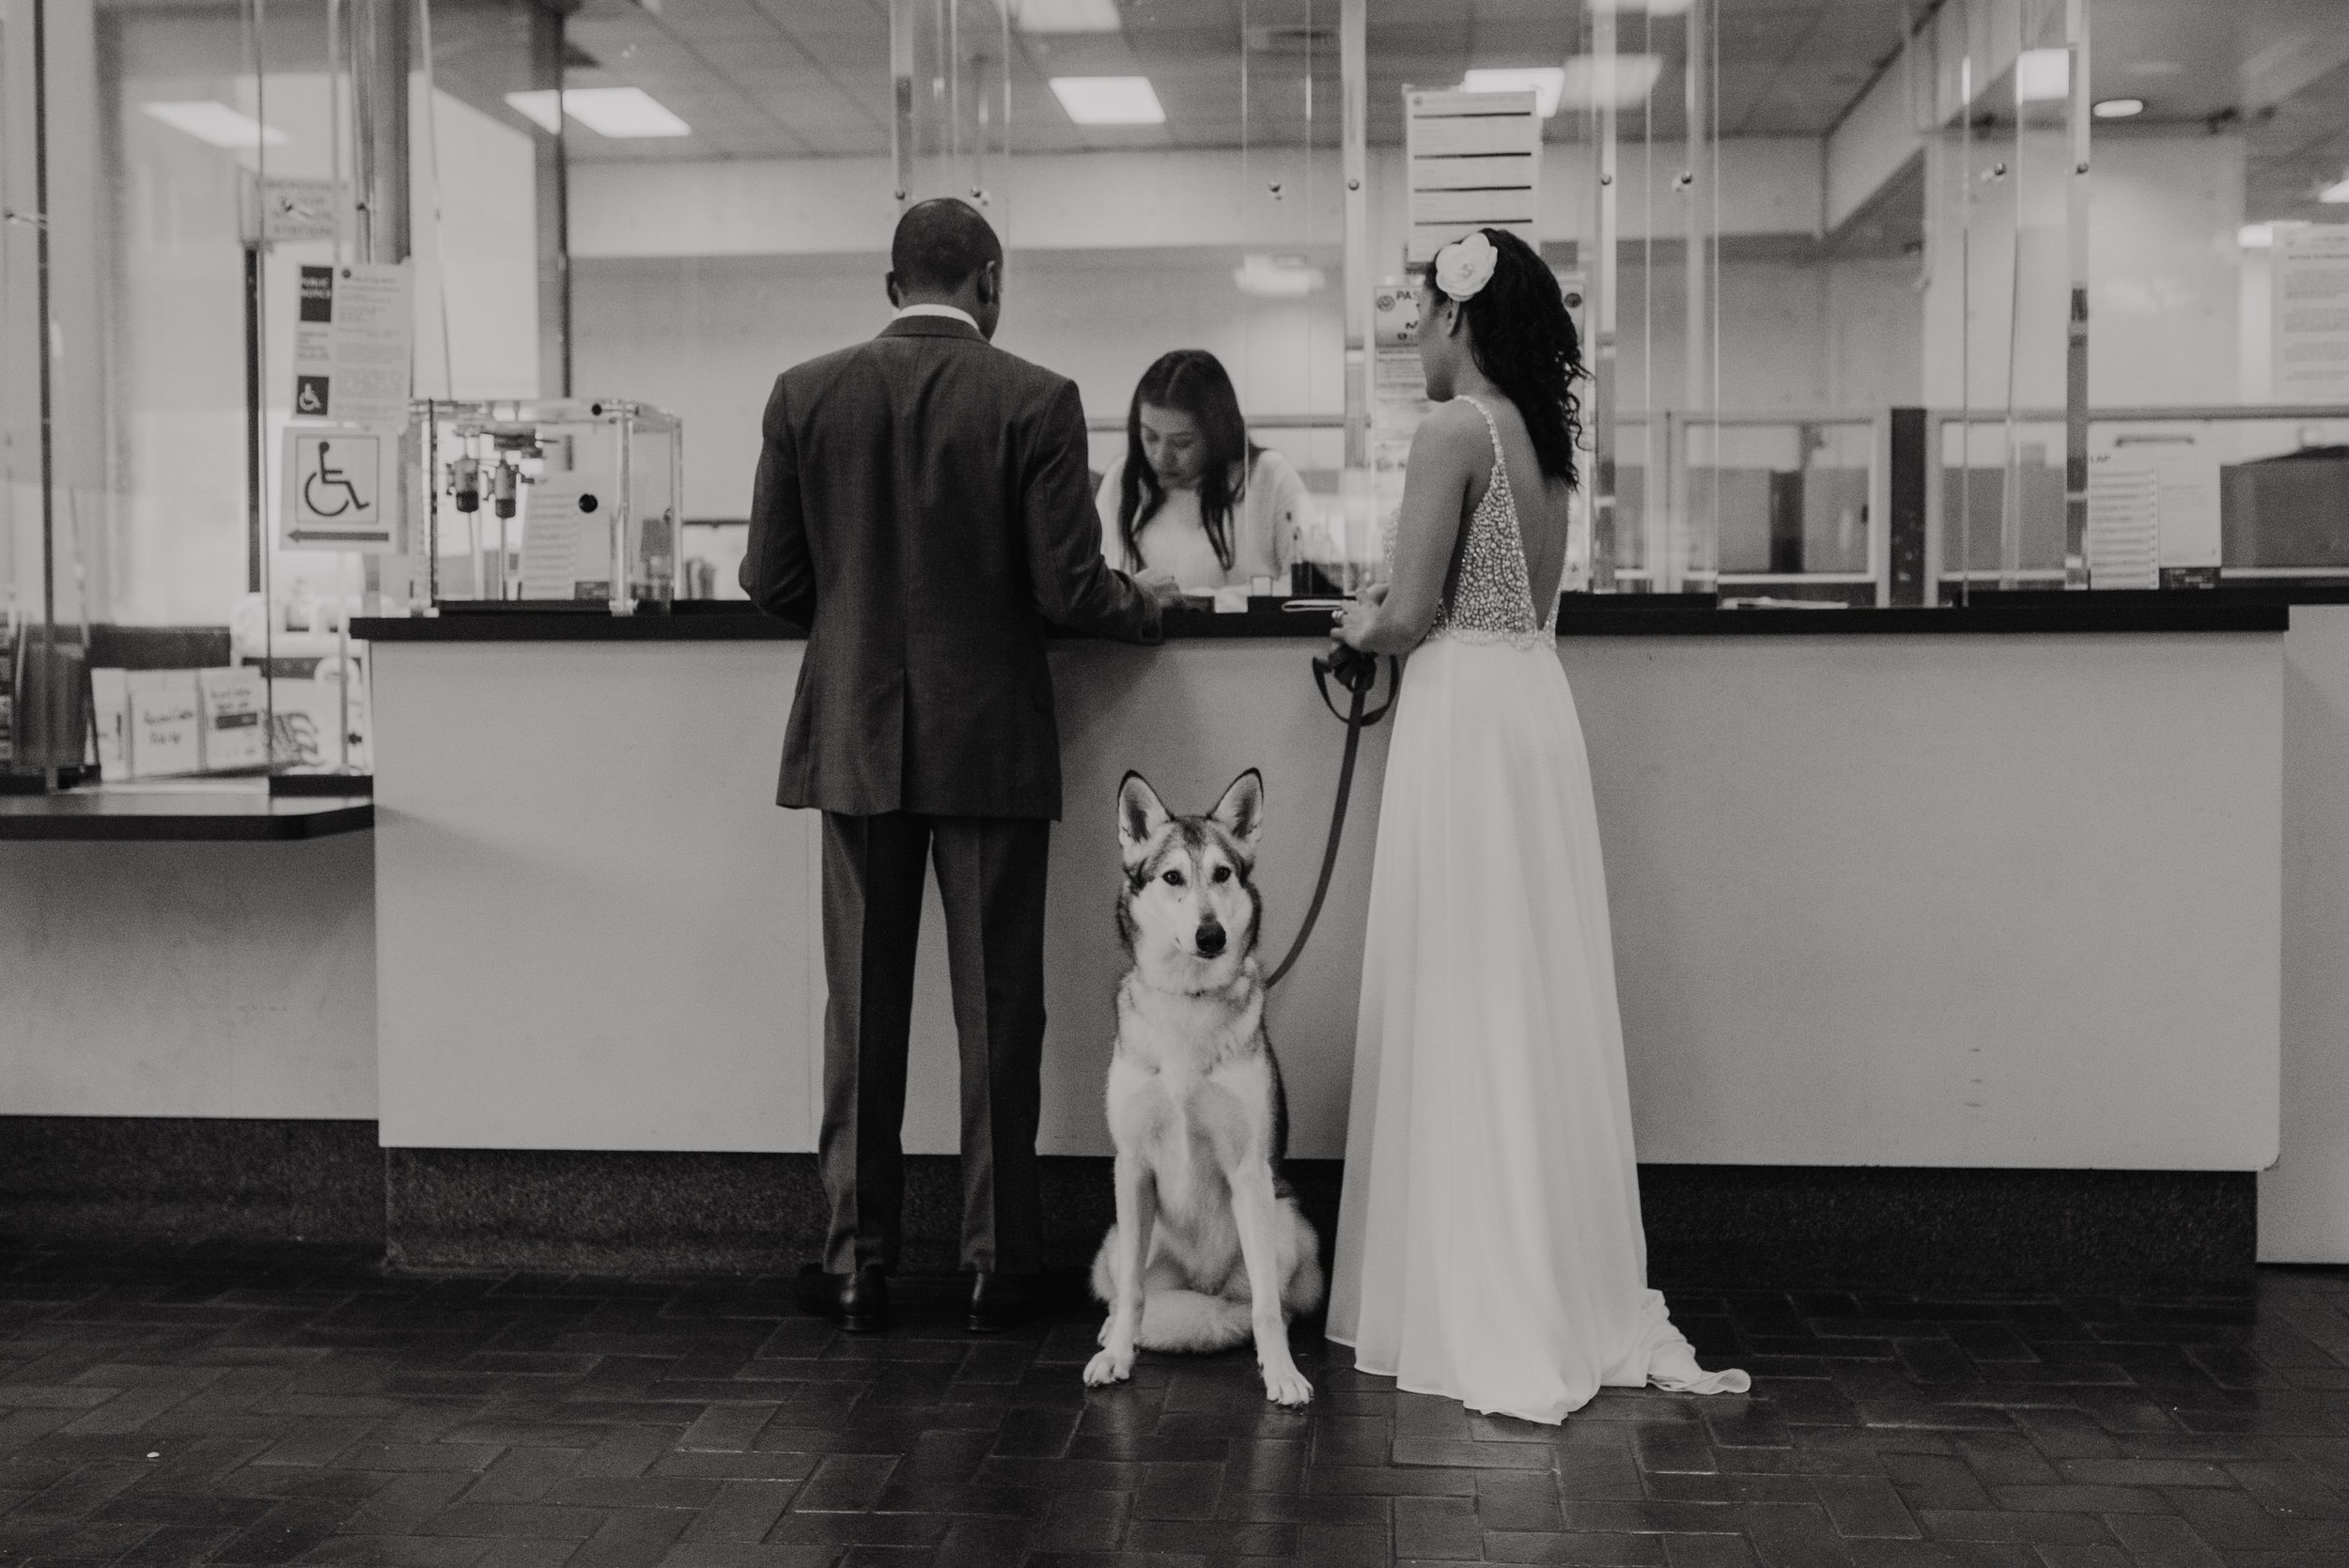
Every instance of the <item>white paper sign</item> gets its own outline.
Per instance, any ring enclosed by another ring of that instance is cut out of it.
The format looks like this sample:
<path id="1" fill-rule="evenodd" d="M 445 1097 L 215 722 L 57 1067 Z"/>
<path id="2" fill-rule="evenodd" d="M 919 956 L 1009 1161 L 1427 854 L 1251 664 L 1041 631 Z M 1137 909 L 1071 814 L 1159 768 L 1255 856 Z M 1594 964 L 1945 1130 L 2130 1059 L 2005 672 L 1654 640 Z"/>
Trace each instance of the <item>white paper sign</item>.
<path id="1" fill-rule="evenodd" d="M 197 689 L 194 670 L 132 670 L 124 676 L 128 703 L 129 774 L 135 778 L 195 773 L 201 767 Z"/>
<path id="2" fill-rule="evenodd" d="M 201 766 L 210 773 L 264 768 L 269 760 L 269 744 L 265 726 L 267 686 L 263 672 L 255 666 L 204 668 L 195 672 L 199 704 Z"/>
<path id="3" fill-rule="evenodd" d="M 412 329 L 410 272 L 407 263 L 301 267 L 293 354 L 295 385 L 294 416 L 395 427 L 406 424 L 412 381 Z"/>
<path id="4" fill-rule="evenodd" d="M 263 184 L 263 240 L 272 242 L 338 241 L 341 237 L 340 216 L 348 198 L 348 183 L 330 179 L 269 178 Z"/>
<path id="5" fill-rule="evenodd" d="M 322 428 L 291 425 L 284 433 L 284 477 L 278 510 L 281 549 L 385 552 L 394 549 L 397 528 L 396 484 L 399 434 L 390 429 Z"/>
<path id="6" fill-rule="evenodd" d="M 584 467 L 567 473 L 549 473 L 527 489 L 522 543 L 522 598 L 569 599 L 607 594 L 611 576 L 611 520 L 615 489 L 608 473 Z"/>
<path id="7" fill-rule="evenodd" d="M 2279 224 L 2274 226 L 2273 257 L 2273 396 L 2279 403 L 2349 401 L 2349 225 Z"/>

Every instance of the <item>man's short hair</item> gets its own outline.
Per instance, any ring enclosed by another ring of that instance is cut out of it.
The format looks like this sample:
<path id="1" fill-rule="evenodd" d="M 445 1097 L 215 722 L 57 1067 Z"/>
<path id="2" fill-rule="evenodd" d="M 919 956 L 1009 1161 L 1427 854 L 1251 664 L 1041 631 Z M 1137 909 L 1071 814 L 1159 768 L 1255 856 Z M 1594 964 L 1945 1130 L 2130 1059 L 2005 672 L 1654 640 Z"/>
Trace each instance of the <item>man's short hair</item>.
<path id="1" fill-rule="evenodd" d="M 969 204 L 956 198 L 937 198 L 917 203 L 904 213 L 895 228 L 890 261 L 898 286 L 903 289 L 943 292 L 955 292 L 988 262 L 1000 263 L 1003 255 L 1000 241 L 985 218 Z"/>

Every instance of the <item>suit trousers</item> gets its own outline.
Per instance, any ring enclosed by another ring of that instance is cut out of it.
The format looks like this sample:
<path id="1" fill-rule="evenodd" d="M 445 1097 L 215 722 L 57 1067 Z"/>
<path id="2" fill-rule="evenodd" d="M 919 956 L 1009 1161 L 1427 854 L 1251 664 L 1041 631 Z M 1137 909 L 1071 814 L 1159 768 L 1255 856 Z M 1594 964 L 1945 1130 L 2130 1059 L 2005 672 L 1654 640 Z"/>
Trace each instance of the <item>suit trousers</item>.
<path id="1" fill-rule="evenodd" d="M 902 1143 L 910 1026 L 926 861 L 934 865 L 941 895 L 960 1063 L 962 1216 L 960 1256 L 964 1267 L 1023 1274 L 1044 1266 L 1035 1146 L 1040 1109 L 1040 1063 L 1044 1032 L 1043 947 L 1050 821 L 1032 819 L 826 813 L 821 878 L 827 985 L 824 1106 L 818 1154 L 832 1214 L 824 1266 L 836 1273 L 873 1264 L 894 1269 L 901 1250 Z"/>

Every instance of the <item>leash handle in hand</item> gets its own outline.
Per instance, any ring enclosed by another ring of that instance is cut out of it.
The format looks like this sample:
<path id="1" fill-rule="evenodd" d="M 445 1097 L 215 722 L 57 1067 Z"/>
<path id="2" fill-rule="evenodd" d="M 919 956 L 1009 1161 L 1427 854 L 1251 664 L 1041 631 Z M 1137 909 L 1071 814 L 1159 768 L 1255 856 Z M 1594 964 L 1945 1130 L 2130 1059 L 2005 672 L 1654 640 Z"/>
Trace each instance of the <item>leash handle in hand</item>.
<path id="1" fill-rule="evenodd" d="M 1389 656 L 1390 688 L 1387 701 L 1366 712 L 1367 696 L 1377 681 L 1379 665 L 1377 656 L 1342 646 L 1330 655 L 1314 660 L 1315 676 L 1326 706 L 1339 714 L 1329 686 L 1332 678 L 1350 692 L 1349 709 L 1341 715 L 1347 728 L 1329 833 L 1316 887 L 1300 928 L 1285 956 L 1265 983 L 1268 988 L 1278 985 L 1297 963 L 1314 928 L 1327 894 L 1340 846 L 1362 729 L 1380 721 L 1392 706 L 1399 685 L 1399 660 Z"/>

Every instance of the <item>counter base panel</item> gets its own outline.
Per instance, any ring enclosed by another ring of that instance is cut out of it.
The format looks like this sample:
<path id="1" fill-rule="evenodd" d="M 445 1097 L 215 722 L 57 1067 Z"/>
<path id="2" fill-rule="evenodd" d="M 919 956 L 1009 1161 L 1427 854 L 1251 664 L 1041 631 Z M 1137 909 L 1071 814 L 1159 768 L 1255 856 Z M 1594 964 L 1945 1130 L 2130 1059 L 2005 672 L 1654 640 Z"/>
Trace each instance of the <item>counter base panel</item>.
<path id="1" fill-rule="evenodd" d="M 366 1246 L 397 1268 L 615 1274 L 791 1274 L 820 1250 L 826 1212 L 817 1163 L 810 1155 L 379 1148 L 374 1122 L 118 1117 L 0 1117 L 0 1234 L 67 1240 L 132 1236 L 165 1241 Z M 2251 1172 L 1641 1165 L 1640 1178 L 1654 1282 L 1680 1290 L 1873 1288 L 1928 1291 L 2246 1289 L 2253 1267 L 2255 1188 Z M 1042 1157 L 1048 1254 L 1056 1268 L 1085 1265 L 1112 1217 L 1110 1159 L 1097 1156 Z M 954 1271 L 959 1210 L 957 1160 L 918 1154 L 908 1157 L 906 1272 Z M 1342 1161 L 1293 1160 L 1288 1172 L 1327 1248 L 1333 1234 Z"/>

